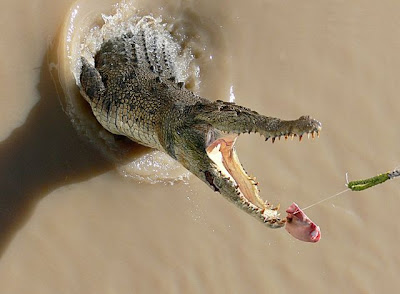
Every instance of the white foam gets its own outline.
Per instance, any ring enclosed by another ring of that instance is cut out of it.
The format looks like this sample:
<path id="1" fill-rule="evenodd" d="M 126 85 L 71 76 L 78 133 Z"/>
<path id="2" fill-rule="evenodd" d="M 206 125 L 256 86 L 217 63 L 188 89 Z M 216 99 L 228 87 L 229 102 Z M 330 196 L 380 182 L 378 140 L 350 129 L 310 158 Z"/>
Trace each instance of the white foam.
<path id="1" fill-rule="evenodd" d="M 140 157 L 125 165 L 118 167 L 118 172 L 125 177 L 136 180 L 140 182 L 145 182 L 153 184 L 158 183 L 163 183 L 172 184 L 177 181 L 184 180 L 188 180 L 190 173 L 185 169 L 176 161 L 163 152 L 159 151 L 154 151 Z"/>
<path id="2" fill-rule="evenodd" d="M 174 60 L 175 69 L 174 73 L 175 77 L 178 81 L 185 81 L 191 76 L 195 76 L 194 80 L 198 80 L 199 76 L 198 66 L 192 64 L 193 58 L 189 48 L 182 49 L 179 43 L 172 37 L 170 32 L 172 25 L 163 22 L 161 17 L 154 18 L 152 15 L 142 15 L 140 11 L 135 8 L 132 3 L 119 3 L 115 5 L 115 13 L 111 15 L 102 14 L 103 25 L 99 26 L 95 26 L 89 30 L 88 34 L 81 39 L 81 43 L 78 51 L 70 57 L 72 61 L 72 69 L 77 85 L 80 86 L 79 75 L 80 77 L 81 65 L 80 56 L 84 57 L 92 64 L 94 64 L 94 56 L 104 42 L 127 33 L 137 34 L 142 31 L 144 31 L 147 39 L 154 40 L 159 43 L 163 43 L 165 49 L 170 60 Z"/>

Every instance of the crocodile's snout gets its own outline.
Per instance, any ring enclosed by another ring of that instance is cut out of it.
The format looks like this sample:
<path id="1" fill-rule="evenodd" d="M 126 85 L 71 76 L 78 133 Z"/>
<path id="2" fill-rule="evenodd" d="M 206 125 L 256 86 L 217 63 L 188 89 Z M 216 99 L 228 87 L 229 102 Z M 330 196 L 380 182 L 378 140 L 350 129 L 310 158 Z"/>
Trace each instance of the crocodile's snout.
<path id="1" fill-rule="evenodd" d="M 261 115 L 247 108 L 232 103 L 220 101 L 212 102 L 208 101 L 197 105 L 192 112 L 187 112 L 187 117 L 183 118 L 184 125 L 191 126 L 180 132 L 174 140 L 174 152 L 173 156 L 194 174 L 205 182 L 215 191 L 220 193 L 239 207 L 273 228 L 284 226 L 286 219 L 280 219 L 278 212 L 279 206 L 274 206 L 261 198 L 259 194 L 258 183 L 255 178 L 248 175 L 240 162 L 235 149 L 235 144 L 239 135 L 243 133 L 260 133 L 267 139 L 272 138 L 272 142 L 277 138 L 298 136 L 300 140 L 306 134 L 314 137 L 319 135 L 322 125 L 316 120 L 308 116 L 303 116 L 296 120 L 286 121 Z"/>

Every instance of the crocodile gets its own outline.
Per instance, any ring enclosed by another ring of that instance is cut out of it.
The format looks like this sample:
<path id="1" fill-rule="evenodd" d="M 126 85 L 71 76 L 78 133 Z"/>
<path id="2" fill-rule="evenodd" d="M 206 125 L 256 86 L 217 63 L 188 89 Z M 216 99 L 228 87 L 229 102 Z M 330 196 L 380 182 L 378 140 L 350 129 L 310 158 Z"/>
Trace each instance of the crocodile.
<path id="1" fill-rule="evenodd" d="M 174 76 L 176 69 L 175 62 L 162 42 L 157 42 L 147 36 L 145 30 L 134 32 L 129 32 L 104 41 L 94 57 L 94 65 L 81 56 L 80 86 L 82 95 L 89 104 L 96 119 L 105 129 L 114 134 L 125 136 L 134 141 L 146 146 L 164 151 L 215 191 L 221 194 L 241 209 L 260 220 L 269 228 L 279 228 L 284 226 L 288 219 L 279 217 L 279 205 L 275 206 L 260 197 L 256 179 L 248 175 L 242 166 L 235 150 L 235 142 L 241 133 L 258 133 L 273 142 L 278 138 L 291 138 L 298 137 L 300 141 L 304 135 L 315 137 L 321 131 L 321 123 L 309 116 L 303 116 L 294 120 L 286 120 L 262 115 L 246 107 L 220 100 L 212 101 L 195 94 Z"/>

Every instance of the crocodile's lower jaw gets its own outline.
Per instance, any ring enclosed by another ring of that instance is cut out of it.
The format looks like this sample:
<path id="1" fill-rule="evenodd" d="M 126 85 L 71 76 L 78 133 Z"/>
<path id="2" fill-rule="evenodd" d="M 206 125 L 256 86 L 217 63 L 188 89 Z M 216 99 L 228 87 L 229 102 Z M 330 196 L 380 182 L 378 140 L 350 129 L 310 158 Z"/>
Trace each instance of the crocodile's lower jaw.
<path id="1" fill-rule="evenodd" d="M 287 219 L 280 219 L 278 211 L 279 205 L 275 206 L 262 199 L 259 195 L 258 183 L 255 178 L 250 177 L 243 168 L 242 164 L 240 162 L 235 149 L 235 145 L 238 135 L 232 133 L 230 134 L 224 133 L 207 146 L 206 151 L 208 156 L 215 165 L 215 167 L 220 173 L 221 177 L 233 187 L 235 188 L 236 192 L 240 199 L 239 204 L 251 214 L 271 227 L 276 228 L 282 227 L 285 223 Z M 315 135 L 319 136 L 320 128 L 318 130 L 308 133 L 308 137 L 312 136 L 313 139 Z M 302 134 L 298 137 L 301 141 Z M 294 134 L 289 137 L 294 137 Z M 285 136 L 286 140 L 288 136 Z"/>
<path id="2" fill-rule="evenodd" d="M 208 146 L 206 150 L 209 157 L 215 164 L 222 176 L 234 186 L 239 196 L 243 206 L 247 206 L 247 208 L 258 215 L 265 222 L 278 217 L 277 211 L 278 207 L 275 208 L 260 198 L 258 189 L 256 179 L 249 176 L 243 168 L 235 151 L 235 143 L 238 135 L 234 134 L 228 134 L 217 139 Z"/>

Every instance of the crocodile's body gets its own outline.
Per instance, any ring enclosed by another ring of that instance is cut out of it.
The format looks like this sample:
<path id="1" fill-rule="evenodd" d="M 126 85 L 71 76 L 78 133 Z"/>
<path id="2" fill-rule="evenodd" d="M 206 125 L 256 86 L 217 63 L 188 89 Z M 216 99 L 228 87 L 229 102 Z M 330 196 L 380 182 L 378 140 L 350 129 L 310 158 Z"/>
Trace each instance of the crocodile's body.
<path id="1" fill-rule="evenodd" d="M 261 115 L 247 108 L 219 100 L 215 102 L 199 97 L 174 80 L 174 63 L 163 49 L 157 56 L 146 41 L 144 34 L 128 34 L 105 42 L 95 57 L 95 66 L 91 65 L 82 57 L 82 72 L 80 78 L 82 93 L 91 106 L 94 114 L 102 126 L 112 133 L 126 136 L 141 144 L 164 151 L 216 191 L 220 193 L 243 209 L 271 227 L 282 227 L 286 219 L 280 219 L 276 208 L 262 200 L 259 196 L 256 182 L 246 174 L 238 160 L 234 147 L 236 137 L 242 133 L 258 132 L 266 138 L 285 137 L 301 136 L 305 133 L 318 133 L 321 127 L 319 122 L 306 116 L 292 121 L 286 121 Z"/>

